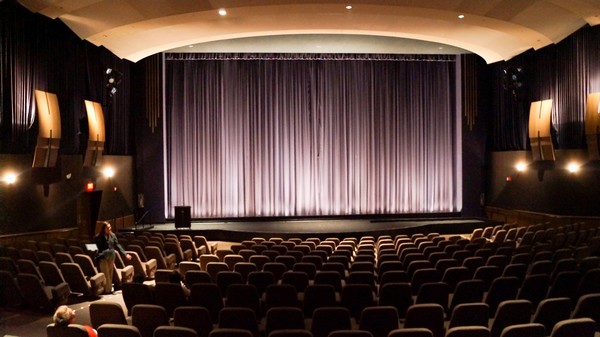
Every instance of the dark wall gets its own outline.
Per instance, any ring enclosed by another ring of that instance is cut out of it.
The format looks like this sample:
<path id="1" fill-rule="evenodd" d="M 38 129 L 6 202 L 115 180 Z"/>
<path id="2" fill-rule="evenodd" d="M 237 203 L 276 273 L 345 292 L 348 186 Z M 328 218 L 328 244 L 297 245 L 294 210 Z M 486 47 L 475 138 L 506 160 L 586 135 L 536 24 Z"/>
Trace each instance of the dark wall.
<path id="1" fill-rule="evenodd" d="M 489 116 L 487 150 L 487 204 L 494 207 L 560 215 L 600 215 L 599 163 L 589 162 L 585 141 L 585 114 L 587 94 L 600 91 L 600 46 L 597 42 L 600 35 L 600 27 L 590 27 L 586 26 L 557 44 L 535 51 L 529 51 L 508 61 L 489 65 L 485 71 L 489 74 L 484 78 L 491 88 L 487 97 L 489 102 L 482 112 Z M 531 102 L 546 99 L 553 99 L 551 127 L 552 142 L 556 151 L 556 161 L 548 163 L 532 163 L 528 133 L 529 109 Z M 582 166 L 581 172 L 570 174 L 565 168 L 574 159 Z M 517 73 L 518 88 L 503 75 L 505 71 Z M 530 165 L 526 171 L 518 173 L 513 166 L 520 160 Z"/>
<path id="2" fill-rule="evenodd" d="M 104 48 L 95 46 L 79 38 L 60 21 L 29 12 L 15 1 L 0 1 L 0 176 L 10 169 L 19 175 L 18 182 L 10 186 L 0 182 L 0 234 L 17 233 L 75 227 L 89 220 L 82 206 L 82 191 L 87 180 L 98 180 L 97 190 L 111 190 L 98 200 L 94 214 L 103 219 L 111 219 L 132 213 L 133 168 L 131 157 L 133 153 L 133 131 L 130 105 L 131 97 L 131 62 L 120 59 Z M 60 110 L 61 132 L 59 159 L 54 168 L 31 169 L 38 133 L 38 122 L 34 90 L 48 91 L 57 95 Z M 104 161 L 117 167 L 117 176 L 110 186 L 105 185 L 98 170 L 102 167 L 84 169 L 82 161 L 88 138 L 88 125 L 84 99 L 100 102 L 104 111 L 106 137 Z M 109 95 L 105 70 L 110 67 L 121 72 L 121 82 L 115 95 Z"/>
<path id="3" fill-rule="evenodd" d="M 132 156 L 104 156 L 104 164 L 115 169 L 115 176 L 111 179 L 103 177 L 99 169 L 84 168 L 82 156 L 61 156 L 57 167 L 46 169 L 31 169 L 32 156 L 28 155 L 0 155 L 1 173 L 14 172 L 17 176 L 17 181 L 11 185 L 0 181 L 0 235 L 31 232 L 78 227 L 84 227 L 81 232 L 85 234 L 96 220 L 112 220 L 131 213 L 133 196 L 132 177 Z M 97 203 L 91 204 L 93 198 L 85 191 L 85 184 L 91 180 L 96 184 L 95 193 L 98 198 Z"/>
<path id="4" fill-rule="evenodd" d="M 587 160 L 587 152 L 582 150 L 561 150 L 556 152 L 556 161 L 552 163 L 546 163 L 530 164 L 524 172 L 518 172 L 515 168 L 516 163 L 522 161 L 531 163 L 531 153 L 527 151 L 495 152 L 490 153 L 491 170 L 488 177 L 490 206 L 508 209 L 520 210 L 559 215 L 588 216 L 600 216 L 600 162 L 591 162 Z M 571 173 L 566 169 L 570 162 L 575 162 L 582 165 L 579 172 Z"/>

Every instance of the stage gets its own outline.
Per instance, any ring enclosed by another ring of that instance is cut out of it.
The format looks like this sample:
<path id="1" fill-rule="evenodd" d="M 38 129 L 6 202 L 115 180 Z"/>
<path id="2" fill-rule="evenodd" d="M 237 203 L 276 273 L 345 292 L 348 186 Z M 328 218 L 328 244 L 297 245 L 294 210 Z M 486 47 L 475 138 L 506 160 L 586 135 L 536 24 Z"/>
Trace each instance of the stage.
<path id="1" fill-rule="evenodd" d="M 162 224 L 138 224 L 132 231 L 158 231 L 164 233 L 203 235 L 209 240 L 222 241 L 241 241 L 256 237 L 280 237 L 285 239 L 293 237 L 301 238 L 316 237 L 323 239 L 330 237 L 352 237 L 389 235 L 394 236 L 400 234 L 411 235 L 415 233 L 439 233 L 443 235 L 454 234 L 469 234 L 476 228 L 480 228 L 501 224 L 498 222 L 480 218 L 443 217 L 439 218 L 411 218 L 403 219 L 399 218 L 379 219 L 299 219 L 277 220 L 240 220 L 206 221 L 192 220 L 189 227 L 176 227 L 175 222 L 169 222 Z"/>

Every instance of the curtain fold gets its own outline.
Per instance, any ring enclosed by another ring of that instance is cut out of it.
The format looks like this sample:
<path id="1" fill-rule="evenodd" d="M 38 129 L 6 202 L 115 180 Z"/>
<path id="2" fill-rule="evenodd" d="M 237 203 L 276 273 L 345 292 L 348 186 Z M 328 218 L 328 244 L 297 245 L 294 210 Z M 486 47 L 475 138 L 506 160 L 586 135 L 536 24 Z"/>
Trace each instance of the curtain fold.
<path id="1" fill-rule="evenodd" d="M 456 126 L 454 57 L 433 57 L 428 61 L 356 58 L 338 59 L 325 56 L 295 59 L 288 57 L 249 58 L 229 57 L 194 59 L 166 54 L 166 192 L 166 218 L 172 218 L 175 205 L 191 205 L 194 218 L 349 215 L 362 214 L 389 214 L 458 211 L 461 195 L 457 190 L 457 154 L 456 133 L 461 130 Z"/>

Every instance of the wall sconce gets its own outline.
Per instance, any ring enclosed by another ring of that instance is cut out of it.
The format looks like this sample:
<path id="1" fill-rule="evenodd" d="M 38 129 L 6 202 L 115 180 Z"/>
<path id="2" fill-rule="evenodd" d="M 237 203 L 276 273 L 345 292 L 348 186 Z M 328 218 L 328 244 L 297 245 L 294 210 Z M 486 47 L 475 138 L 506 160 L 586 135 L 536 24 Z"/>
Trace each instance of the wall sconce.
<path id="1" fill-rule="evenodd" d="M 520 162 L 515 165 L 515 169 L 519 172 L 522 172 L 526 170 L 527 168 L 527 163 L 524 162 Z"/>
<path id="2" fill-rule="evenodd" d="M 115 172 L 114 168 L 110 167 L 105 167 L 102 172 L 104 176 L 104 177 L 109 178 L 113 178 L 115 173 Z"/>
<path id="3" fill-rule="evenodd" d="M 2 178 L 2 181 L 9 185 L 13 185 L 17 180 L 17 176 L 15 173 L 9 172 L 7 174 L 6 172 Z"/>
<path id="4" fill-rule="evenodd" d="M 579 164 L 575 162 L 572 162 L 568 164 L 567 167 L 568 172 L 572 174 L 577 173 L 580 169 L 580 164 Z"/>

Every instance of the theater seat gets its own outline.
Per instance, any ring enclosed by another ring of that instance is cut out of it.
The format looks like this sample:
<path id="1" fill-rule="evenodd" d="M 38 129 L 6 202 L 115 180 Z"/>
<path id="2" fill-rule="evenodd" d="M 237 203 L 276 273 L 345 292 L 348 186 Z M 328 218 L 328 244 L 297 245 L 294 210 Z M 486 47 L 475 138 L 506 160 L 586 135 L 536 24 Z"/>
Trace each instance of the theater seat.
<path id="1" fill-rule="evenodd" d="M 17 282 L 23 294 L 26 294 L 25 301 L 30 308 L 35 309 L 52 310 L 59 305 L 66 304 L 69 296 L 69 285 L 65 283 L 60 284 L 56 286 L 45 286 L 39 278 L 32 274 L 25 274 L 21 273 L 17 275 Z"/>

